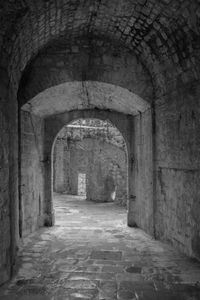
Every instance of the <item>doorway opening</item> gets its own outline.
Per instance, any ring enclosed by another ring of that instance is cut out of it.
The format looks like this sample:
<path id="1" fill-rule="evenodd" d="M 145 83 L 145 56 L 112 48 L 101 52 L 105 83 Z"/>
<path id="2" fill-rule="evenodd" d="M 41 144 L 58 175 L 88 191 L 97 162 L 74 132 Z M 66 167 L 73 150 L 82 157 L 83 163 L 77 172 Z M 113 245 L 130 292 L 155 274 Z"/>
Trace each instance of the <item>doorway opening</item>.
<path id="1" fill-rule="evenodd" d="M 126 143 L 120 131 L 108 120 L 92 119 L 80 119 L 73 121 L 62 128 L 55 140 L 52 153 L 53 157 L 53 185 L 54 199 L 58 199 L 58 195 L 62 195 L 62 199 L 67 199 L 71 201 L 80 200 L 86 200 L 97 204 L 104 203 L 113 203 L 126 209 L 128 197 L 128 160 Z M 55 212 L 57 217 L 57 212 L 58 204 L 54 204 Z"/>

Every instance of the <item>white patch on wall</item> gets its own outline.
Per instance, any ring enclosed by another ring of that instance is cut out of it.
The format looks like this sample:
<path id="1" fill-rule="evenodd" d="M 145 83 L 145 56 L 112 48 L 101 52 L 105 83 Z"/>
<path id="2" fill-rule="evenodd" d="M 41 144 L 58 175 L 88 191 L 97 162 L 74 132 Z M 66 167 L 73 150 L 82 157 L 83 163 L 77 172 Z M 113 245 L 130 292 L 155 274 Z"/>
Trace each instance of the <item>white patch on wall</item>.
<path id="1" fill-rule="evenodd" d="M 86 198 L 86 174 L 84 173 L 78 173 L 78 195 L 81 196 L 85 196 Z"/>

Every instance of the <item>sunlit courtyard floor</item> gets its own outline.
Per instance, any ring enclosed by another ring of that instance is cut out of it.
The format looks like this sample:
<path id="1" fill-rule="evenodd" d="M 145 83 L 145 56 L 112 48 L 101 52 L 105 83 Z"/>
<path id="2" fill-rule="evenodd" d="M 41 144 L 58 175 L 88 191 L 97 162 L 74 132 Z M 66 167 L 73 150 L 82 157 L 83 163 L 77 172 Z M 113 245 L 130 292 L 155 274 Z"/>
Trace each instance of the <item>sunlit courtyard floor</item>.
<path id="1" fill-rule="evenodd" d="M 24 244 L 20 252 L 17 273 L 13 280 L 0 289 L 0 299 L 23 300 L 27 299 L 32 300 L 68 300 L 82 299 L 101 300 L 126 300 L 130 299 L 141 300 L 200 300 L 200 263 L 188 258 L 162 242 L 156 241 L 139 229 L 126 227 L 126 210 L 111 203 L 96 204 L 79 198 L 75 196 L 60 195 L 56 194 L 54 203 L 56 215 L 56 223 L 54 227 L 41 229 L 24 240 Z"/>

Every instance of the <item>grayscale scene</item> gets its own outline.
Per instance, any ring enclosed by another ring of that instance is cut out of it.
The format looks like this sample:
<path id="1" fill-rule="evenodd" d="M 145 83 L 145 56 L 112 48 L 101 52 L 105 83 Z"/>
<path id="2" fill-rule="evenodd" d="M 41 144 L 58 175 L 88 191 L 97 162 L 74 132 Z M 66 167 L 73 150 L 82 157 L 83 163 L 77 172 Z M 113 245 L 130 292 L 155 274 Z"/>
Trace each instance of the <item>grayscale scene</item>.
<path id="1" fill-rule="evenodd" d="M 200 0 L 0 0 L 0 300 L 200 300 Z"/>

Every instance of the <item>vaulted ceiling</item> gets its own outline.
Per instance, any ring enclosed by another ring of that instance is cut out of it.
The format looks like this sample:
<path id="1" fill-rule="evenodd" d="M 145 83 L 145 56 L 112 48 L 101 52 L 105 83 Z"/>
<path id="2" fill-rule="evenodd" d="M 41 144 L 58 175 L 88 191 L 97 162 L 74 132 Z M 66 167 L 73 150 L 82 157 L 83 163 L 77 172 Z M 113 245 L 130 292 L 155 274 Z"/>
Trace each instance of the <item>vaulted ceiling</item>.
<path id="1" fill-rule="evenodd" d="M 14 0 L 2 0 L 0 4 L 0 34 L 1 66 L 4 67 L 8 65 L 8 69 L 12 82 L 18 83 L 27 64 L 42 48 L 59 39 L 72 44 L 80 37 L 87 36 L 92 40 L 94 36 L 110 39 L 111 42 L 116 41 L 128 48 L 137 56 L 150 72 L 153 79 L 158 82 L 163 80 L 161 74 L 170 77 L 165 71 L 163 66 L 167 66 L 169 71 L 173 67 L 173 72 L 179 73 L 183 70 L 190 70 L 195 77 L 199 76 L 199 70 L 197 63 L 199 51 L 200 37 L 200 0 Z"/>

